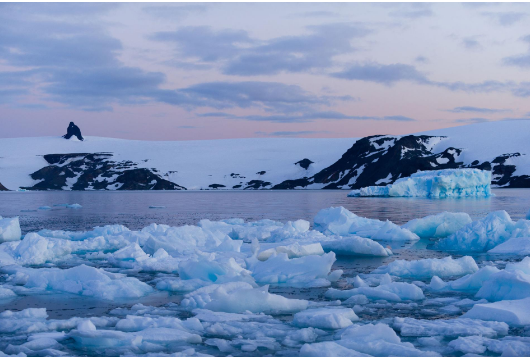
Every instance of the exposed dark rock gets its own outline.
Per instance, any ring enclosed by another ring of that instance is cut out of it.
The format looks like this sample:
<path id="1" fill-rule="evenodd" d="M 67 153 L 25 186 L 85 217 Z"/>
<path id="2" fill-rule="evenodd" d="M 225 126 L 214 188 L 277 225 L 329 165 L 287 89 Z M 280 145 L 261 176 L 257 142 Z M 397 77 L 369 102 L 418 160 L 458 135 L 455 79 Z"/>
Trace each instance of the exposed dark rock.
<path id="1" fill-rule="evenodd" d="M 79 154 L 54 154 L 44 155 L 44 159 L 51 164 L 29 175 L 35 180 L 41 180 L 33 186 L 24 188 L 30 190 L 61 190 L 65 189 L 78 190 L 181 190 L 185 188 L 163 178 L 151 169 L 143 168 L 136 168 L 137 164 L 130 161 L 115 162 L 111 160 L 113 154 L 107 153 L 83 153 Z"/>
<path id="2" fill-rule="evenodd" d="M 262 175 L 266 174 L 266 171 L 260 171 L 255 174 Z"/>
<path id="3" fill-rule="evenodd" d="M 0 191 L 9 191 L 7 188 L 0 183 Z"/>
<path id="4" fill-rule="evenodd" d="M 67 135 L 66 133 L 63 137 L 66 139 L 70 139 L 73 136 L 75 136 L 81 141 L 85 140 L 84 139 L 81 134 L 81 132 L 78 126 L 73 123 L 75 122 L 70 122 L 70 123 L 67 129 Z"/>
<path id="5" fill-rule="evenodd" d="M 429 144 L 432 140 L 439 140 L 439 137 L 407 135 L 402 137 L 386 136 L 371 136 L 356 141 L 350 149 L 335 163 L 319 172 L 312 177 L 285 181 L 273 187 L 277 189 L 292 189 L 298 187 L 302 188 L 314 184 L 324 184 L 323 189 L 336 189 L 349 188 L 354 189 L 374 185 L 385 185 L 394 181 L 401 177 L 406 177 L 420 170 L 448 169 L 460 167 L 462 163 L 456 161 L 462 149 L 449 148 L 440 154 L 432 154 Z"/>
<path id="6" fill-rule="evenodd" d="M 271 189 L 294 189 L 298 187 L 304 188 L 311 184 L 310 180 L 306 177 L 303 178 L 294 180 L 287 180 L 282 182 L 282 183 L 276 185 Z"/>
<path id="7" fill-rule="evenodd" d="M 240 184 L 236 185 L 235 185 L 231 188 L 236 189 L 240 188 L 243 186 Z"/>
<path id="8" fill-rule="evenodd" d="M 223 188 L 227 186 L 220 184 L 212 184 L 210 185 L 209 186 L 209 187 L 215 189 L 219 188 Z"/>
<path id="9" fill-rule="evenodd" d="M 252 180 L 248 182 L 246 187 L 243 189 L 261 189 L 270 188 L 271 184 L 270 182 L 266 182 L 261 180 Z"/>
<path id="10" fill-rule="evenodd" d="M 307 170 L 312 163 L 315 163 L 310 160 L 306 158 L 303 159 L 295 163 L 295 165 L 298 165 Z"/>

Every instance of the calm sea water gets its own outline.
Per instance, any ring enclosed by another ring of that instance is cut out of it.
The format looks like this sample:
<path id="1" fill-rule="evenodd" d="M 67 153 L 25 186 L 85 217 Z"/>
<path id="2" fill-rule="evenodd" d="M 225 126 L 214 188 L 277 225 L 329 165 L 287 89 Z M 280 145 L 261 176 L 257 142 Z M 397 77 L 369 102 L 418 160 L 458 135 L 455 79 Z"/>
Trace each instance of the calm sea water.
<path id="1" fill-rule="evenodd" d="M 99 225 L 114 224 L 122 224 L 132 229 L 140 229 L 152 223 L 159 223 L 173 225 L 195 224 L 202 219 L 216 220 L 235 217 L 247 220 L 256 220 L 266 218 L 282 221 L 301 219 L 311 221 L 320 209 L 335 206 L 342 206 L 361 216 L 383 220 L 388 219 L 398 224 L 404 223 L 412 219 L 444 211 L 467 212 L 474 219 L 482 218 L 488 213 L 495 210 L 505 210 L 515 219 L 523 218 L 530 207 L 530 189 L 494 189 L 495 196 L 487 198 L 443 199 L 406 198 L 355 198 L 347 197 L 348 191 L 323 190 L 313 191 L 308 190 L 292 191 L 212 191 L 178 192 L 171 191 L 91 192 L 0 192 L 0 216 L 20 216 L 21 226 L 25 233 L 45 228 L 68 230 L 87 230 Z M 79 203 L 83 208 L 74 209 L 53 205 Z M 40 206 L 51 206 L 51 210 L 39 210 Z M 149 208 L 155 206 L 164 208 Z"/>
<path id="2" fill-rule="evenodd" d="M 398 224 L 402 224 L 412 219 L 445 211 L 466 212 L 478 220 L 494 210 L 505 210 L 515 219 L 523 218 L 530 207 L 530 189 L 495 189 L 495 196 L 488 198 L 444 199 L 394 198 L 347 198 L 347 191 L 216 191 L 182 192 L 0 192 L 0 216 L 19 216 L 23 233 L 44 229 L 87 230 L 97 226 L 109 224 L 122 224 L 134 230 L 142 228 L 154 222 L 172 225 L 196 224 L 202 219 L 216 220 L 235 217 L 247 220 L 256 220 L 266 218 L 282 221 L 301 219 L 311 221 L 320 209 L 335 206 L 343 206 L 361 216 L 383 220 L 388 219 Z M 55 296 L 43 294 L 20 297 L 15 300 L 0 304 L 0 309 L 20 310 L 30 307 L 46 307 L 51 318 L 68 318 L 74 316 L 96 316 L 107 313 L 112 308 L 125 305 L 68 295 L 58 301 Z M 395 255 L 385 258 L 339 257 L 332 269 L 344 269 L 344 277 L 352 277 L 360 273 L 366 273 L 395 259 L 420 259 L 446 256 L 446 253 L 426 249 L 432 241 L 421 240 L 413 243 L 390 243 Z M 270 291 L 286 296 L 314 300 L 323 300 L 324 289 L 299 289 L 271 287 Z M 182 296 L 164 294 L 147 297 L 138 301 L 148 305 L 160 305 L 181 300 Z M 78 209 L 54 206 L 66 203 L 83 205 Z M 138 274 L 138 278 L 147 282 L 154 278 L 148 274 Z M 490 259 L 484 253 L 474 257 L 478 261 Z M 40 206 L 51 206 L 50 210 L 39 210 Z M 373 319 L 381 316 L 371 315 L 363 317 Z M 163 208 L 149 208 L 155 206 Z"/>

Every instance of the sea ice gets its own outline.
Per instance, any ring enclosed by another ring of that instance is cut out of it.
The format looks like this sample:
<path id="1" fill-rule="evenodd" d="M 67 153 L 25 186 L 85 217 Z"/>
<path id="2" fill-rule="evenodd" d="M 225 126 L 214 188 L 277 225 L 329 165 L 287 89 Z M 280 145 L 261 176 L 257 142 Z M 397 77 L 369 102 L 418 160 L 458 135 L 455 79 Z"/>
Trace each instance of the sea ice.
<path id="1" fill-rule="evenodd" d="M 503 270 L 490 276 L 486 281 L 484 281 L 482 286 L 475 296 L 478 298 L 483 298 L 489 301 L 512 300 L 521 299 L 530 297 L 530 275 L 528 275 L 519 270 L 510 271 L 508 270 Z"/>
<path id="2" fill-rule="evenodd" d="M 349 290 L 339 290 L 331 288 L 325 293 L 326 298 L 345 300 L 355 295 L 363 295 L 372 300 L 385 300 L 395 302 L 399 302 L 409 300 L 420 300 L 424 299 L 423 291 L 418 287 L 416 285 L 402 282 L 393 282 L 391 283 L 383 284 L 376 287 L 363 286 Z"/>
<path id="3" fill-rule="evenodd" d="M 440 259 L 423 259 L 410 261 L 404 260 L 396 260 L 385 266 L 382 266 L 373 271 L 374 274 L 383 274 L 387 273 L 394 276 L 398 276 L 404 278 L 412 278 L 421 279 L 430 278 L 434 276 L 442 277 L 457 276 L 461 276 L 467 274 L 476 272 L 479 269 L 473 257 L 467 256 L 458 259 L 454 259 L 451 257 L 447 257 Z"/>
<path id="4" fill-rule="evenodd" d="M 509 239 L 515 226 L 515 224 L 506 211 L 496 211 L 490 213 L 483 219 L 473 222 L 446 238 L 439 240 L 435 245 L 436 249 L 452 251 L 465 251 L 474 252 L 487 251 Z"/>
<path id="5" fill-rule="evenodd" d="M 199 289 L 186 295 L 181 304 L 184 309 L 191 310 L 198 308 L 215 311 L 235 313 L 242 313 L 248 311 L 256 313 L 262 312 L 267 313 L 291 313 L 300 311 L 306 309 L 308 305 L 308 300 L 288 299 L 282 296 L 268 293 L 268 285 L 259 288 L 255 288 L 250 284 L 243 282 L 232 282 L 230 283 L 210 285 Z"/>
<path id="6" fill-rule="evenodd" d="M 258 284 L 270 284 L 286 286 L 306 286 L 310 287 L 325 286 L 329 286 L 330 282 L 327 279 L 332 266 L 336 259 L 335 253 L 331 252 L 320 256 L 316 255 L 310 255 L 299 258 L 290 259 L 286 253 L 282 253 L 270 258 L 264 262 L 257 260 L 253 261 L 247 260 L 248 269 L 252 271 L 252 275 Z"/>
<path id="7" fill-rule="evenodd" d="M 438 336 L 453 337 L 479 335 L 490 337 L 502 336 L 507 334 L 509 328 L 507 324 L 503 322 L 489 321 L 485 321 L 467 318 L 462 318 L 443 320 L 422 320 L 405 317 L 407 318 L 395 317 L 393 327 L 399 331 L 402 336 L 414 337 L 431 336 Z"/>
<path id="8" fill-rule="evenodd" d="M 530 237 L 522 237 L 520 238 L 514 238 L 510 239 L 505 242 L 498 245 L 492 249 L 488 250 L 489 254 L 526 255 L 530 255 Z"/>
<path id="9" fill-rule="evenodd" d="M 94 297 L 99 299 L 110 300 L 133 298 L 141 297 L 151 293 L 153 289 L 148 285 L 133 277 L 127 277 L 120 274 L 109 273 L 104 270 L 82 265 L 67 269 L 49 268 L 42 268 L 38 269 L 28 268 L 24 268 L 14 265 L 2 267 L 1 271 L 12 275 L 16 274 L 17 280 L 22 281 L 22 285 L 26 288 L 35 291 L 49 291 L 74 294 Z"/>
<path id="10" fill-rule="evenodd" d="M 21 236 L 21 230 L 18 217 L 8 218 L 2 218 L 0 215 L 0 243 L 4 242 L 20 240 Z"/>
<path id="11" fill-rule="evenodd" d="M 321 242 L 323 248 L 327 251 L 332 251 L 338 255 L 367 256 L 377 256 L 384 257 L 392 255 L 391 249 L 383 247 L 382 245 L 368 238 L 364 238 L 356 236 L 347 236 L 340 239 L 325 241 Z"/>
<path id="12" fill-rule="evenodd" d="M 499 321 L 504 322 L 511 326 L 520 327 L 530 325 L 530 312 L 528 308 L 530 304 L 530 298 L 524 298 L 526 299 L 500 301 L 492 303 L 482 304 L 475 304 L 467 313 L 462 316 L 465 318 L 469 318 L 490 321 Z"/>
<path id="13" fill-rule="evenodd" d="M 444 238 L 456 232 L 468 224 L 472 222 L 471 217 L 466 213 L 461 213 L 443 212 L 438 214 L 412 220 L 401 226 L 416 234 L 421 238 Z"/>
<path id="14" fill-rule="evenodd" d="M 446 170 L 420 171 L 413 174 L 409 177 L 402 178 L 397 180 L 392 184 L 385 186 L 371 186 L 352 191 L 347 195 L 351 197 L 360 196 L 391 196 L 396 197 L 400 196 L 413 197 L 429 197 L 433 198 L 458 197 L 479 196 L 486 197 L 491 195 L 491 172 L 477 169 L 448 169 Z"/>
<path id="15" fill-rule="evenodd" d="M 360 217 L 349 211 L 343 207 L 332 207 L 319 211 L 314 218 L 314 229 L 319 231 L 327 235 L 354 235 L 375 240 L 405 241 L 418 240 L 418 236 L 407 229 L 402 228 L 389 221 L 384 222 L 379 220 Z"/>
<path id="16" fill-rule="evenodd" d="M 304 245 L 302 245 L 297 242 L 293 243 L 293 244 L 285 246 L 280 246 L 262 251 L 258 254 L 258 258 L 260 261 L 264 261 L 268 259 L 272 256 L 274 256 L 280 253 L 284 253 L 288 255 L 289 258 L 297 258 L 309 255 L 323 255 L 324 251 L 320 243 L 316 243 Z"/>
<path id="17" fill-rule="evenodd" d="M 467 275 L 455 280 L 446 283 L 441 280 L 438 276 L 434 276 L 431 281 L 429 288 L 435 291 L 458 291 L 472 293 L 476 293 L 482 287 L 483 283 L 489 279 L 492 275 L 497 273 L 501 270 L 493 266 L 486 266 L 473 273 Z"/>
<path id="18" fill-rule="evenodd" d="M 304 327 L 312 327 L 322 329 L 338 329 L 345 328 L 352 325 L 352 321 L 357 321 L 359 319 L 352 309 L 346 308 L 318 308 L 314 309 L 310 309 L 299 312 L 294 315 L 292 323 L 295 326 L 303 328 Z"/>

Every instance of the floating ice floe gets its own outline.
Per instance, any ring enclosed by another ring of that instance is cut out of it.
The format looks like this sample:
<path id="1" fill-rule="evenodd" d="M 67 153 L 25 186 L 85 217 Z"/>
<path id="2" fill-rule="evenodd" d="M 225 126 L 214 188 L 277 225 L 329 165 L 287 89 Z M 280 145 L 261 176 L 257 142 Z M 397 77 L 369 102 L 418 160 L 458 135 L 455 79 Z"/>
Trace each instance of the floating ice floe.
<path id="1" fill-rule="evenodd" d="M 383 274 L 387 273 L 391 275 L 406 278 L 414 278 L 421 279 L 430 278 L 434 276 L 443 277 L 456 276 L 460 276 L 476 272 L 479 269 L 473 257 L 467 256 L 457 259 L 453 259 L 452 257 L 448 257 L 440 259 L 425 259 L 409 261 L 405 260 L 396 260 L 385 266 L 382 266 L 373 271 L 374 274 Z"/>
<path id="2" fill-rule="evenodd" d="M 298 258 L 309 255 L 323 255 L 324 251 L 321 244 L 317 243 L 302 245 L 297 242 L 293 243 L 293 244 L 285 246 L 279 246 L 270 249 L 264 250 L 259 253 L 257 258 L 261 261 L 264 261 L 275 255 L 283 253 L 287 254 L 289 258 Z"/>
<path id="3" fill-rule="evenodd" d="M 471 217 L 466 213 L 443 212 L 438 214 L 412 220 L 403 225 L 402 228 L 406 228 L 417 235 L 421 238 L 443 238 L 448 236 L 463 228 L 463 227 L 472 222 Z"/>
<path id="4" fill-rule="evenodd" d="M 482 304 L 475 304 L 468 312 L 463 315 L 464 318 L 469 318 L 490 321 L 497 321 L 504 322 L 511 326 L 520 327 L 530 325 L 530 311 L 528 308 L 530 305 L 530 298 L 524 298 L 526 299 L 500 301 L 492 303 Z"/>
<path id="5" fill-rule="evenodd" d="M 83 207 L 80 204 L 76 203 L 72 204 L 67 204 L 66 206 L 67 208 L 78 209 Z"/>
<path id="6" fill-rule="evenodd" d="M 521 299 L 530 297 L 530 275 L 526 274 L 519 270 L 512 271 L 504 270 L 491 275 L 488 279 L 484 281 L 482 286 L 475 296 L 478 298 L 483 298 L 489 301 L 512 300 Z"/>
<path id="7" fill-rule="evenodd" d="M 349 211 L 343 207 L 331 207 L 320 211 L 314 218 L 314 229 L 328 235 L 354 235 L 375 240 L 404 241 L 419 240 L 418 236 L 407 229 L 401 227 L 389 221 L 384 222 L 379 220 L 360 217 Z"/>
<path id="8" fill-rule="evenodd" d="M 424 299 L 424 295 L 422 289 L 415 285 L 403 282 L 393 282 L 382 284 L 376 287 L 364 286 L 357 287 L 349 290 L 339 290 L 331 288 L 325 293 L 326 298 L 345 300 L 356 295 L 363 295 L 372 300 L 383 300 L 395 302 L 398 302 L 410 300 L 420 300 Z"/>
<path id="9" fill-rule="evenodd" d="M 44 237 L 37 233 L 28 233 L 21 241 L 11 242 L 0 245 L 0 266 L 13 264 L 26 265 L 39 265 L 66 257 L 73 253 L 80 252 L 111 250 L 120 249 L 130 243 L 121 236 L 106 238 L 102 236 L 75 241 L 59 238 L 52 238 Z"/>
<path id="10" fill-rule="evenodd" d="M 372 356 L 382 356 L 380 357 L 395 356 L 424 357 L 440 357 L 439 353 L 428 351 L 424 351 L 417 349 L 410 343 L 402 342 L 400 338 L 391 327 L 385 324 L 377 323 L 379 324 L 355 325 L 351 326 L 338 333 L 339 340 L 331 342 L 324 342 L 304 345 L 300 351 L 300 357 L 341 356 L 357 356 L 361 357 Z"/>
<path id="11" fill-rule="evenodd" d="M 395 317 L 393 327 L 399 331 L 402 336 L 414 337 L 429 336 L 436 336 L 453 337 L 464 336 L 481 335 L 487 337 L 495 337 L 507 335 L 509 327 L 505 322 L 489 321 L 485 321 L 467 318 L 461 318 L 445 320 L 421 320 L 407 317 L 405 318 Z"/>
<path id="12" fill-rule="evenodd" d="M 515 228 L 515 224 L 506 211 L 496 211 L 490 213 L 483 219 L 473 222 L 446 238 L 439 240 L 435 245 L 436 249 L 452 251 L 484 251 L 489 250 L 509 239 L 512 235 Z"/>
<path id="13" fill-rule="evenodd" d="M 16 265 L 2 267 L 1 271 L 8 274 L 13 277 L 12 282 L 17 285 L 21 285 L 26 289 L 33 292 L 44 292 L 67 293 L 92 297 L 105 300 L 110 300 L 136 298 L 142 297 L 154 291 L 150 286 L 133 277 L 127 277 L 121 274 L 108 273 L 104 270 L 91 267 L 84 265 L 80 265 L 69 269 L 47 268 L 34 269 L 32 268 L 23 268 Z"/>
<path id="14" fill-rule="evenodd" d="M 330 286 L 330 281 L 328 278 L 330 274 L 331 268 L 336 259 L 335 253 L 331 252 L 320 256 L 316 255 L 310 255 L 299 258 L 290 259 L 286 253 L 282 253 L 265 261 L 253 260 L 247 260 L 248 269 L 252 271 L 252 275 L 259 285 L 269 284 L 298 287 L 311 287 Z"/>
<path id="15" fill-rule="evenodd" d="M 516 238 L 510 239 L 505 242 L 498 245 L 488 251 L 489 254 L 495 254 L 518 255 L 530 255 L 530 237 L 522 237 L 520 238 Z"/>
<path id="16" fill-rule="evenodd" d="M 5 242 L 20 240 L 21 236 L 21 230 L 19 221 L 19 217 L 7 218 L 2 218 L 0 215 L 0 243 Z"/>
<path id="17" fill-rule="evenodd" d="M 182 307 L 188 310 L 192 310 L 198 308 L 221 312 L 240 313 L 248 311 L 256 313 L 262 312 L 267 313 L 292 313 L 307 309 L 308 304 L 308 300 L 288 299 L 282 296 L 268 293 L 268 285 L 259 288 L 255 288 L 250 284 L 243 282 L 230 282 L 232 283 L 218 284 L 206 286 L 186 295 L 181 304 Z"/>
<path id="18" fill-rule="evenodd" d="M 479 291 L 482 286 L 484 282 L 488 280 L 492 275 L 497 273 L 500 271 L 498 268 L 491 266 L 486 266 L 473 273 L 467 275 L 455 280 L 446 283 L 437 276 L 433 277 L 429 286 L 430 290 L 441 291 L 458 291 L 462 292 L 475 293 Z"/>
<path id="19" fill-rule="evenodd" d="M 383 247 L 382 245 L 368 238 L 364 238 L 356 236 L 349 236 L 339 239 L 324 241 L 321 243 L 323 248 L 327 251 L 332 251 L 338 255 L 367 256 L 385 257 L 392 255 L 391 249 Z"/>
<path id="20" fill-rule="evenodd" d="M 310 309 L 296 313 L 293 318 L 292 324 L 298 327 L 312 327 L 322 329 L 339 329 L 347 327 L 353 324 L 352 321 L 356 321 L 360 319 L 351 308 L 317 308 L 315 309 Z"/>

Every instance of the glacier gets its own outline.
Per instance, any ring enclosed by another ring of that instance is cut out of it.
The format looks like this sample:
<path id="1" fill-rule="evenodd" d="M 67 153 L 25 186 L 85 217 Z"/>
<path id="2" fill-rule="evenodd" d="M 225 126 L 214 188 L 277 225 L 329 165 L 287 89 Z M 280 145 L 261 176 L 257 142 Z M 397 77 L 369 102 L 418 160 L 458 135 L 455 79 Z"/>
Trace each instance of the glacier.
<path id="1" fill-rule="evenodd" d="M 447 197 L 468 197 L 472 196 L 485 197 L 491 196 L 491 172 L 477 169 L 446 169 L 444 170 L 422 171 L 413 174 L 409 177 L 400 178 L 392 184 L 385 186 L 371 186 L 353 190 L 347 195 L 351 197 L 364 196 L 414 197 L 444 198 Z"/>

